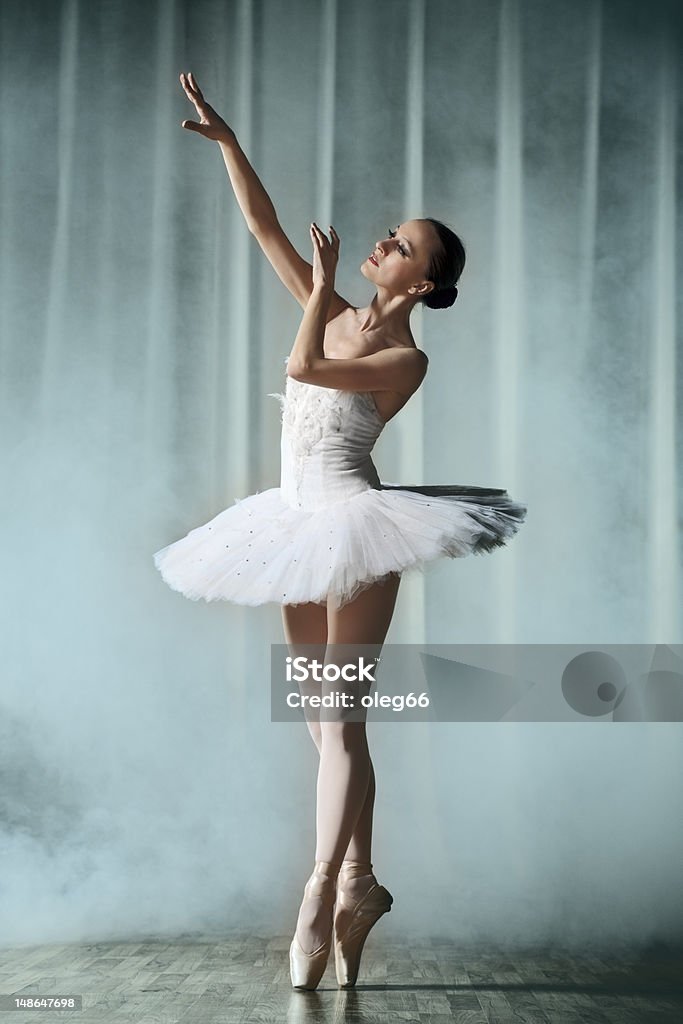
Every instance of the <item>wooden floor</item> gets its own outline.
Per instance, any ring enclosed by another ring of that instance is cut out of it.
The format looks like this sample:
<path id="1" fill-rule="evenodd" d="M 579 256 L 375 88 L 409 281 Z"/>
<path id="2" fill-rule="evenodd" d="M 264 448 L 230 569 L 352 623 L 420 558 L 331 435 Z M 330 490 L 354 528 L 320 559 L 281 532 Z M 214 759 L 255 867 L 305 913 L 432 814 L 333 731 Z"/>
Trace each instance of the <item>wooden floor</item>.
<path id="1" fill-rule="evenodd" d="M 292 991 L 288 971 L 289 937 L 247 939 L 148 941 L 31 947 L 0 951 L 0 994 L 83 995 L 83 1010 L 74 1012 L 0 1011 L 0 1020 L 20 1022 L 72 1019 L 84 1024 L 107 1022 L 134 1022 L 138 1024 L 274 1022 L 350 1022 L 354 1024 L 392 1024 L 399 1021 L 426 1024 L 625 1024 L 680 1024 L 683 1020 L 683 955 L 663 950 L 624 957 L 463 950 L 452 943 L 389 944 L 373 937 L 368 939 L 356 990 L 338 990 L 332 960 L 316 993 Z"/>

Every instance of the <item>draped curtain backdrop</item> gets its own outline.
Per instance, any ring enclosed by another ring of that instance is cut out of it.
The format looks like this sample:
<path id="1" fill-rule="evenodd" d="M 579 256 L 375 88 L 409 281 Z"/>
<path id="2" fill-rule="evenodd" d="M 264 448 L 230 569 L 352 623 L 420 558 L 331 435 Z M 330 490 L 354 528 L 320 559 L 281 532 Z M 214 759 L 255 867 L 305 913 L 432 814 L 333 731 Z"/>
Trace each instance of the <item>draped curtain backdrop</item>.
<path id="1" fill-rule="evenodd" d="M 415 314 L 415 337 L 431 358 L 425 385 L 382 436 L 375 458 L 384 481 L 503 486 L 530 507 L 527 522 L 512 545 L 489 556 L 437 563 L 423 580 L 405 580 L 388 643 L 681 643 L 681 392 L 676 275 L 680 215 L 681 5 L 590 0 L 100 0 L 5 0 L 0 9 L 0 431 L 2 455 L 2 681 L 0 689 L 0 941 L 8 943 L 229 929 L 288 934 L 313 860 L 316 751 L 303 726 L 270 722 L 270 644 L 283 641 L 279 609 L 189 602 L 162 584 L 151 554 L 246 494 L 279 484 L 279 406 L 266 395 L 283 388 L 284 367 L 301 315 L 243 225 L 217 146 L 179 127 L 195 115 L 178 82 L 179 71 L 192 69 L 207 98 L 234 128 L 297 247 L 310 259 L 309 222 L 334 223 L 342 239 L 338 289 L 359 306 L 372 296 L 357 268 L 389 226 L 416 215 L 442 218 L 462 235 L 469 255 L 455 308 Z M 400 897 L 382 935 L 437 934 L 455 938 L 640 942 L 681 933 L 678 869 L 683 848 L 680 724 L 407 724 L 370 726 L 378 784 L 374 860 L 382 879 Z"/>

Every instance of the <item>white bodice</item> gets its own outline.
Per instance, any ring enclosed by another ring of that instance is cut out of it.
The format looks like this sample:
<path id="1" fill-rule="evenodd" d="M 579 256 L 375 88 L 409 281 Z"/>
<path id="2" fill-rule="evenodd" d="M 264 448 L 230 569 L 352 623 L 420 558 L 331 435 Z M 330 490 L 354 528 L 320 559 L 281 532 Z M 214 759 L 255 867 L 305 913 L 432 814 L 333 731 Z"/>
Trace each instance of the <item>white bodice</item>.
<path id="1" fill-rule="evenodd" d="M 313 510 L 342 501 L 371 488 L 379 489 L 380 480 L 371 458 L 371 452 L 384 426 L 371 393 L 331 389 L 286 378 L 285 394 L 271 394 L 280 401 L 282 412 L 281 453 L 281 475 L 280 486 L 283 500 L 292 507 Z"/>
<path id="2" fill-rule="evenodd" d="M 411 486 L 380 481 L 370 455 L 384 427 L 372 393 L 336 390 L 287 379 L 284 394 L 275 394 L 282 407 L 281 483 L 240 499 L 201 526 L 155 553 L 154 562 L 168 585 L 194 600 L 228 600 L 249 606 L 272 602 L 284 605 L 331 602 L 336 609 L 354 599 L 359 592 L 391 573 L 415 572 L 441 556 L 457 557 L 496 549 L 516 533 L 526 513 L 526 505 L 513 501 L 505 490 L 454 484 Z"/>

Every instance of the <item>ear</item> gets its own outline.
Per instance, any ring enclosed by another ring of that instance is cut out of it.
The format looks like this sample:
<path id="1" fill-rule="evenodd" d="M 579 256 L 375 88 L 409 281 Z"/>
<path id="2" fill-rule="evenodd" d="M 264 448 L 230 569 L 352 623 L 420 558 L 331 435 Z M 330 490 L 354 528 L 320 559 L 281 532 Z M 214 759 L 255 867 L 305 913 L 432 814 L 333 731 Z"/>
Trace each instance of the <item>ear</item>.
<path id="1" fill-rule="evenodd" d="M 423 296 L 434 290 L 434 282 L 430 281 L 424 281 L 419 284 L 413 285 L 409 289 L 409 293 L 416 295 Z"/>

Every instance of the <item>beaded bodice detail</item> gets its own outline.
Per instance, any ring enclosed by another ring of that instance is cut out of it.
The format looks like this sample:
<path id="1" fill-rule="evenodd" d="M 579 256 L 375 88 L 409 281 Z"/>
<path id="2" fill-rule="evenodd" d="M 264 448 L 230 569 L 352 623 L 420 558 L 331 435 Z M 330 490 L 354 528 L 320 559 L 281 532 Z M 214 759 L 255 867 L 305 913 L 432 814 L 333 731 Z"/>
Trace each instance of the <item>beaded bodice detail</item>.
<path id="1" fill-rule="evenodd" d="M 381 486 L 370 454 L 384 426 L 371 393 L 337 390 L 306 383 L 287 376 L 284 395 L 276 392 L 268 396 L 278 398 L 281 406 L 281 489 L 285 501 L 294 507 L 312 509 L 344 500 L 361 491 Z"/>
<path id="2" fill-rule="evenodd" d="M 337 432 L 342 430 L 343 420 L 339 392 L 332 389 L 308 385 L 288 378 L 285 394 L 275 394 L 281 405 L 281 421 L 288 434 L 292 449 L 298 457 L 306 457 L 326 433 Z"/>

